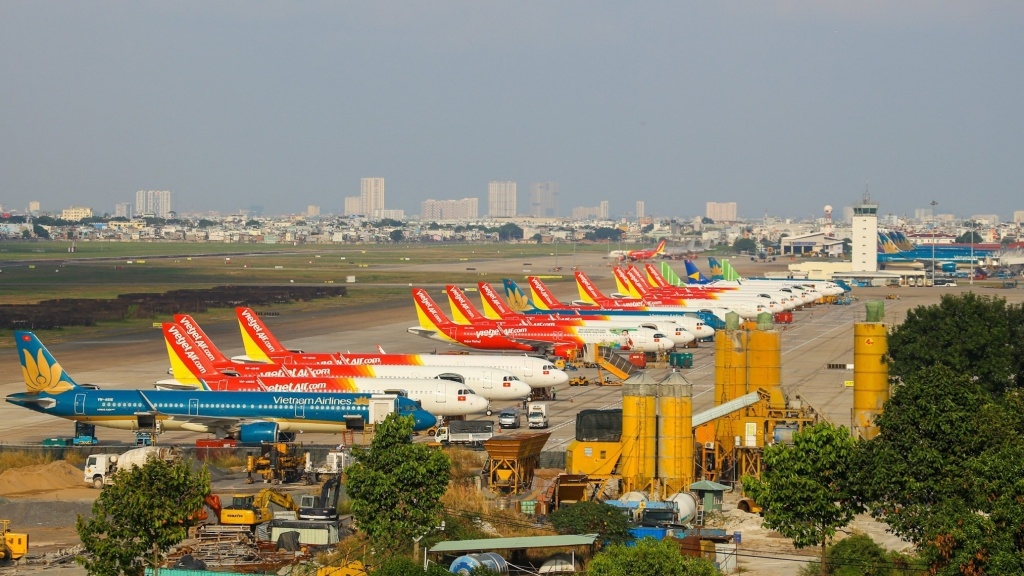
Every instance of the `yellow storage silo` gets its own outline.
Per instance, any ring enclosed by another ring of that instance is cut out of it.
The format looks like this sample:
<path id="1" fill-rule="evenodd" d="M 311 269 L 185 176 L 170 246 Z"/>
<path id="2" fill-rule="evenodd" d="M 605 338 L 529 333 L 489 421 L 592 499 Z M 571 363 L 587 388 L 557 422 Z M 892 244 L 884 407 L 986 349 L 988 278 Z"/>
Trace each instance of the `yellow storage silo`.
<path id="1" fill-rule="evenodd" d="M 692 422 L 692 385 L 678 372 L 673 371 L 659 384 L 658 399 L 659 417 L 658 421 L 657 458 L 657 476 L 660 480 L 662 496 L 686 491 L 695 480 L 694 437 Z"/>
<path id="2" fill-rule="evenodd" d="M 623 426 L 621 442 L 622 446 L 620 465 L 623 487 L 623 491 L 646 491 L 650 486 L 656 474 L 656 441 L 657 427 L 656 398 L 658 382 L 648 375 L 644 370 L 623 381 L 622 387 L 623 399 Z"/>
<path id="3" fill-rule="evenodd" d="M 748 332 L 740 330 L 728 330 L 717 332 L 715 340 L 715 395 L 714 402 L 716 406 L 740 397 L 747 393 L 747 360 Z"/>
<path id="4" fill-rule="evenodd" d="M 770 396 L 769 401 L 771 408 L 785 409 L 785 402 L 781 387 L 781 333 L 775 329 L 759 330 L 749 332 L 748 354 L 747 389 L 753 391 L 759 388 L 768 391 Z"/>
<path id="5" fill-rule="evenodd" d="M 881 413 L 889 395 L 888 366 L 885 360 L 887 352 L 887 326 L 881 322 L 884 312 L 884 302 L 867 302 L 868 321 L 854 324 L 853 426 L 855 434 L 864 439 L 870 439 L 878 435 L 878 429 L 874 422 L 875 417 Z"/>

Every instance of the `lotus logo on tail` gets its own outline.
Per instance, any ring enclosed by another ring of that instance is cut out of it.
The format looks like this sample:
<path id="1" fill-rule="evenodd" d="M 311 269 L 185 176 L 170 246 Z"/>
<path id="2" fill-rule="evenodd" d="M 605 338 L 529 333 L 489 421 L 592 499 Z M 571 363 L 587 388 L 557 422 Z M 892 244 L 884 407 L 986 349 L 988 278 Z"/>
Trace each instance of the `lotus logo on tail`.
<path id="1" fill-rule="evenodd" d="M 516 311 L 522 311 L 527 309 L 526 299 L 523 294 L 517 291 L 509 291 L 507 296 L 508 296 L 509 307 Z"/>
<path id="2" fill-rule="evenodd" d="M 47 360 L 47 355 L 42 348 L 37 349 L 35 359 L 28 348 L 22 350 L 22 368 L 23 376 L 28 392 L 33 393 L 45 392 L 50 393 L 58 393 L 73 389 L 72 385 L 63 379 L 64 372 L 61 366 L 55 360 L 52 364 Z M 30 343 L 34 340 L 32 336 L 22 336 L 23 341 Z"/>

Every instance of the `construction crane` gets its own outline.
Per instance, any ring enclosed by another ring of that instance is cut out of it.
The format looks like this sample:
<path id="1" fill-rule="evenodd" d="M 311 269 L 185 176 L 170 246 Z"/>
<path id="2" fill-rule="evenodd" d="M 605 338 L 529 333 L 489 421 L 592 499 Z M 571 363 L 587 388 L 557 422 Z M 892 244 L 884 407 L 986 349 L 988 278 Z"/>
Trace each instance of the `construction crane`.
<path id="1" fill-rule="evenodd" d="M 223 507 L 220 514 L 220 524 L 225 525 L 245 525 L 253 527 L 273 519 L 273 514 L 270 508 L 270 504 L 274 504 L 289 511 L 298 512 L 299 507 L 289 494 L 279 492 L 273 489 L 268 488 L 262 490 L 256 494 L 237 494 L 233 496 L 231 504 Z"/>

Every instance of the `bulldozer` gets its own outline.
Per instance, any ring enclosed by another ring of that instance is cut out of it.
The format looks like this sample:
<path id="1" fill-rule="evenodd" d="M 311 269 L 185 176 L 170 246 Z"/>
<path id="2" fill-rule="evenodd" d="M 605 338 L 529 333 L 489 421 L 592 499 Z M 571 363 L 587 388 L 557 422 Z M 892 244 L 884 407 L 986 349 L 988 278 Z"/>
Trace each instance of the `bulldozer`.
<path id="1" fill-rule="evenodd" d="M 29 543 L 29 538 L 27 534 L 17 533 L 10 532 L 10 520 L 0 520 L 0 530 L 3 534 L 3 541 L 0 545 L 0 565 L 9 565 L 15 563 L 27 554 Z"/>
<path id="2" fill-rule="evenodd" d="M 261 444 L 261 454 L 257 456 L 251 452 L 247 457 L 246 470 L 248 474 L 246 483 L 254 483 L 254 473 L 262 476 L 264 483 L 271 483 L 275 484 L 297 482 L 304 477 L 307 465 L 306 460 L 306 454 L 295 453 L 296 445 L 284 442 L 271 442 Z"/>
<path id="3" fill-rule="evenodd" d="M 262 490 L 256 494 L 239 494 L 233 495 L 231 504 L 223 507 L 220 513 L 220 524 L 225 525 L 245 525 L 253 527 L 273 519 L 273 513 L 270 508 L 271 503 L 290 511 L 297 512 L 299 507 L 289 494 L 279 492 L 273 489 L 268 488 Z"/>

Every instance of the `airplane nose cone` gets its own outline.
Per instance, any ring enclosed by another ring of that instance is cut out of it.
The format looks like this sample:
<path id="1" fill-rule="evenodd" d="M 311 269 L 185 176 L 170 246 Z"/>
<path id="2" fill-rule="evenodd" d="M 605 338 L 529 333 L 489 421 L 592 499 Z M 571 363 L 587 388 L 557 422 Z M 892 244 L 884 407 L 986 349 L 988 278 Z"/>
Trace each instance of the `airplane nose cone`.
<path id="1" fill-rule="evenodd" d="M 567 373 L 561 370 L 551 370 L 549 375 L 553 381 L 552 385 L 564 384 L 568 382 L 569 378 Z"/>
<path id="2" fill-rule="evenodd" d="M 695 340 L 696 336 L 688 332 L 680 331 L 673 335 L 672 340 L 677 344 L 686 344 Z"/>
<path id="3" fill-rule="evenodd" d="M 676 342 L 670 338 L 664 337 L 666 338 L 661 338 L 657 344 L 657 350 L 670 350 L 676 347 Z"/>
<path id="4" fill-rule="evenodd" d="M 412 415 L 414 420 L 414 431 L 421 431 L 429 429 L 437 423 L 437 418 L 432 414 L 425 410 L 420 409 L 412 411 Z"/>
<path id="5" fill-rule="evenodd" d="M 513 382 L 511 388 L 511 393 L 513 396 L 513 398 L 523 398 L 527 396 L 531 393 L 532 389 L 529 385 L 523 382 L 519 381 L 520 382 Z"/>

